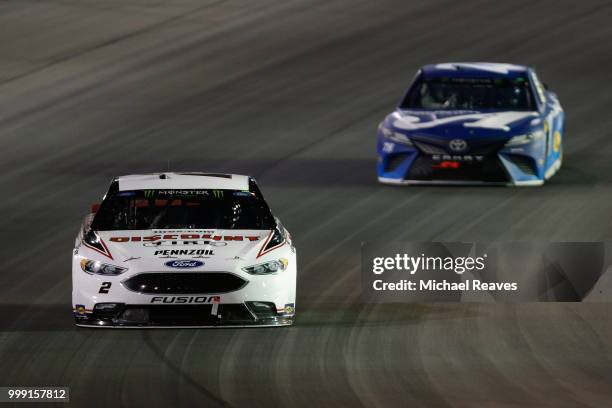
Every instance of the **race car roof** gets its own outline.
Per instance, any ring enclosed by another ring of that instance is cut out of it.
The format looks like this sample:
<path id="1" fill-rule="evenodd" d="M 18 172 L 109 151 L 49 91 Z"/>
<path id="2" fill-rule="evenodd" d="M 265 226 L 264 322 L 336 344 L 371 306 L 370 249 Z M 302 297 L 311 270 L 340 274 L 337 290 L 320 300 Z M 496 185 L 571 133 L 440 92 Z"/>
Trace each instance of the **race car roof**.
<path id="1" fill-rule="evenodd" d="M 151 189 L 217 189 L 240 190 L 249 190 L 249 176 L 232 174 L 205 173 L 195 172 L 168 172 L 164 173 L 159 173 L 121 176 L 117 178 L 119 187 L 119 191 Z"/>
<path id="2" fill-rule="evenodd" d="M 452 77 L 464 78 L 468 77 L 475 78 L 504 78 L 513 79 L 526 74 L 528 67 L 524 66 L 502 63 L 474 62 L 452 62 L 448 63 L 443 63 L 426 65 L 421 68 L 421 71 L 426 78 L 445 77 Z"/>

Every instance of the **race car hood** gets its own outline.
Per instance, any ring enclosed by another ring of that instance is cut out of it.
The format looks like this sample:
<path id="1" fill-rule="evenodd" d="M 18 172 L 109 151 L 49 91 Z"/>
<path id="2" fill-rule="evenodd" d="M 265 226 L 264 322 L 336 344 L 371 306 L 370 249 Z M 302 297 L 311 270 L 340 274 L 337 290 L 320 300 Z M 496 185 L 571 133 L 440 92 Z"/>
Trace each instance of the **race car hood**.
<path id="1" fill-rule="evenodd" d="M 458 138 L 469 140 L 488 138 L 486 139 L 506 140 L 516 135 L 526 133 L 535 126 L 541 125 L 538 112 L 510 111 L 487 112 L 469 111 L 435 111 L 399 110 L 389 115 L 388 124 L 394 130 L 404 133 L 412 137 L 421 135 L 427 138 L 433 138 L 441 140 L 450 140 Z"/>
<path id="2" fill-rule="evenodd" d="M 244 265 L 251 264 L 255 261 L 271 235 L 271 231 L 266 230 L 131 230 L 129 231 L 102 231 L 96 232 L 102 243 L 103 250 L 98 252 L 97 259 L 128 268 L 145 269 L 158 268 L 162 270 L 168 269 L 166 263 L 175 260 L 180 261 L 189 260 L 198 261 L 192 264 L 203 270 L 226 270 L 230 264 Z"/>

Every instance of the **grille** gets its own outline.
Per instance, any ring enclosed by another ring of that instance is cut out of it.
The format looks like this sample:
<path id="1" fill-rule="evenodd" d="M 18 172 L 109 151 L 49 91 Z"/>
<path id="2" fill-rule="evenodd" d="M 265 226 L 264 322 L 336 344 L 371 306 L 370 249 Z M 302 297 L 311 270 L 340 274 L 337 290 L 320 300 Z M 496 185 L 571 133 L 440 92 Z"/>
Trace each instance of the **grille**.
<path id="1" fill-rule="evenodd" d="M 430 155 L 443 154 L 447 154 L 446 150 L 440 147 L 429 144 L 428 144 L 421 142 L 416 142 L 415 140 L 414 144 L 424 153 Z"/>
<path id="2" fill-rule="evenodd" d="M 491 155 L 495 154 L 498 150 L 502 148 L 504 144 L 502 143 L 493 143 L 495 144 L 480 145 L 472 146 L 472 147 L 469 152 L 474 155 Z"/>
<path id="3" fill-rule="evenodd" d="M 511 161 L 523 172 L 529 175 L 536 175 L 532 159 L 528 157 L 519 155 L 505 155 Z"/>
<path id="4" fill-rule="evenodd" d="M 216 272 L 209 272 L 201 273 L 143 273 L 132 277 L 124 281 L 123 284 L 126 288 L 132 291 L 147 294 L 214 294 L 230 292 L 237 290 L 245 286 L 248 282 L 236 275 L 230 273 Z"/>
<path id="5" fill-rule="evenodd" d="M 405 160 L 411 156 L 408 154 L 395 154 L 390 157 L 387 162 L 386 168 L 386 172 L 388 172 L 395 171 L 402 163 Z"/>
<path id="6" fill-rule="evenodd" d="M 439 161 L 433 161 L 431 157 L 421 155 L 415 159 L 408 173 L 406 178 L 410 180 L 429 181 L 467 181 L 498 182 L 507 182 L 508 178 L 507 174 L 502 164 L 496 156 L 485 157 L 482 162 L 469 163 L 463 162 L 458 169 L 437 169 L 432 167 Z"/>
<path id="7" fill-rule="evenodd" d="M 492 138 L 473 140 L 469 140 L 467 149 L 462 152 L 453 152 L 449 147 L 450 139 L 442 139 L 420 136 L 413 136 L 412 139 L 416 147 L 425 155 L 450 154 L 461 154 L 482 155 L 486 156 L 493 155 L 501 148 L 502 148 L 507 140 L 506 139 L 502 140 Z"/>
<path id="8" fill-rule="evenodd" d="M 244 304 L 223 304 L 218 306 L 217 316 L 211 314 L 212 309 L 212 305 L 174 305 L 170 306 L 152 305 L 134 305 L 126 306 L 117 319 L 117 324 L 170 325 L 179 325 L 192 326 L 221 324 L 224 322 L 238 322 L 249 323 L 254 321 L 254 317 L 248 310 Z"/>

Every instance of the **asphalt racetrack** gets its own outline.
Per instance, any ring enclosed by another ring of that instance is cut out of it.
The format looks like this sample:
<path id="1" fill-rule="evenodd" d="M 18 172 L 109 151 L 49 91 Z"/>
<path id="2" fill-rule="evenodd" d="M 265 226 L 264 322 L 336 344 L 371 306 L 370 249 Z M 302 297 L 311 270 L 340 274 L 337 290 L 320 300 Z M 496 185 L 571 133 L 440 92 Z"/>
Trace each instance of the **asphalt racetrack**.
<path id="1" fill-rule="evenodd" d="M 0 386 L 69 385 L 74 406 L 285 406 L 556 407 L 600 407 L 612 405 L 612 306 L 606 303 L 369 305 L 360 303 L 360 242 L 375 239 L 427 241 L 501 240 L 599 241 L 612 239 L 612 3 L 603 1 L 328 1 L 106 1 L 55 0 L 1 2 L 0 11 Z M 271 207 L 293 234 L 298 250 L 299 272 L 296 326 L 282 329 L 161 330 L 99 330 L 74 328 L 71 313 L 70 256 L 78 226 L 91 203 L 99 201 L 113 175 L 168 170 L 244 172 L 256 177 Z M 541 78 L 558 94 L 567 114 L 564 167 L 544 188 L 392 187 L 376 184 L 375 129 L 386 113 L 392 110 L 421 64 L 457 60 L 512 62 L 535 66 Z"/>

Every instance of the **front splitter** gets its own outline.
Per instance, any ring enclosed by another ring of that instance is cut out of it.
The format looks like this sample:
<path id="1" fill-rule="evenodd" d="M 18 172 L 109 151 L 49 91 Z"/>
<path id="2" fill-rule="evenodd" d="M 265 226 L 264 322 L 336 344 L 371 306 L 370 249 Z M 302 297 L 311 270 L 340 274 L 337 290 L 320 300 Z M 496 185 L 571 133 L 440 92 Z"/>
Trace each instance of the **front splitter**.
<path id="1" fill-rule="evenodd" d="M 293 317 L 280 317 L 272 319 L 264 319 L 252 322 L 222 322 L 206 324 L 135 324 L 115 322 L 108 320 L 90 320 L 86 322 L 78 321 L 74 324 L 79 327 L 90 328 L 141 329 L 186 328 L 234 328 L 277 327 L 291 326 L 294 321 Z"/>

